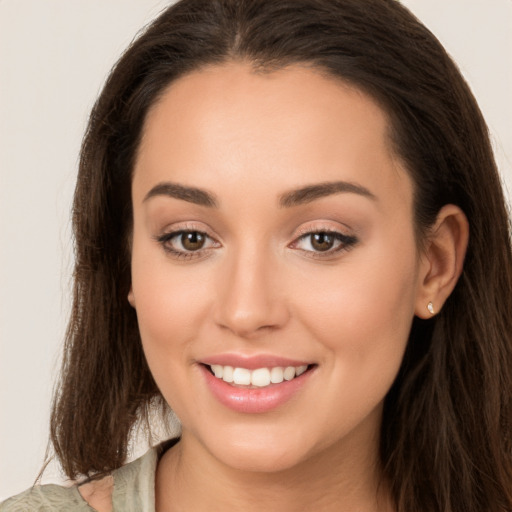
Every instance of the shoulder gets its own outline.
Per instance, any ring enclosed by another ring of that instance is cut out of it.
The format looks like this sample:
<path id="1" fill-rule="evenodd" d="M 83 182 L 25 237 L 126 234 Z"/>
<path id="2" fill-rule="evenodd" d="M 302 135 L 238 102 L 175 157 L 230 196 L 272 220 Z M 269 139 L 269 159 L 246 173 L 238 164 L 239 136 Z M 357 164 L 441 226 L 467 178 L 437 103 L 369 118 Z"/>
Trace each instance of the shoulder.
<path id="1" fill-rule="evenodd" d="M 77 486 L 65 487 L 51 484 L 51 485 L 34 486 L 26 491 L 7 500 L 0 504 L 0 512 L 31 512 L 35 511 L 42 512 L 91 512 L 93 509 L 82 499 Z"/>
<path id="2" fill-rule="evenodd" d="M 98 512 L 112 512 L 112 498 L 114 486 L 114 478 L 112 475 L 108 475 L 100 480 L 93 480 L 85 483 L 79 486 L 79 491 L 83 499 Z"/>
<path id="3" fill-rule="evenodd" d="M 52 484 L 32 487 L 26 491 L 7 500 L 0 504 L 0 512 L 100 512 L 113 510 L 127 512 L 131 511 L 144 512 L 154 512 L 154 491 L 156 467 L 159 459 L 165 451 L 177 443 L 179 439 L 173 439 L 150 449 L 145 455 L 122 467 L 113 471 L 112 474 L 98 480 L 91 480 L 79 485 L 67 487 Z"/>

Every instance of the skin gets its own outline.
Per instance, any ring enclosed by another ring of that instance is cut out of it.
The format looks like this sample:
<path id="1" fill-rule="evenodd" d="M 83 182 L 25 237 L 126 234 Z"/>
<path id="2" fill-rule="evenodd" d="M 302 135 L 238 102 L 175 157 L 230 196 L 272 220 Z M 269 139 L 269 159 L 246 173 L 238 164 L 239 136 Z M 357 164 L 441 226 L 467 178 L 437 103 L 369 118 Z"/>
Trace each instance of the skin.
<path id="1" fill-rule="evenodd" d="M 193 72 L 174 82 L 148 114 L 135 168 L 132 189 L 134 216 L 132 248 L 132 288 L 128 298 L 137 313 L 143 346 L 151 371 L 162 393 L 183 424 L 182 440 L 159 461 L 156 483 L 156 510 L 314 510 L 378 511 L 393 510 L 377 457 L 383 400 L 399 369 L 414 314 L 428 319 L 428 301 L 439 311 L 460 275 L 468 234 L 467 221 L 459 209 L 448 204 L 441 212 L 424 245 L 415 240 L 413 221 L 413 182 L 389 147 L 387 115 L 368 95 L 307 67 L 293 66 L 267 74 L 256 74 L 248 63 L 233 62 Z M 203 358 L 228 352 L 247 355 L 274 354 L 314 363 L 316 367 L 293 399 L 269 412 L 257 414 L 234 412 L 217 401 L 206 386 L 198 365 Z M 291 206 L 280 205 L 281 196 L 304 186 L 342 181 L 366 189 L 370 195 L 344 190 Z M 215 198 L 215 208 L 154 191 L 162 182 L 200 188 Z M 178 236 L 163 243 L 158 237 L 181 230 L 198 231 L 208 234 L 204 248 L 178 258 L 169 248 L 185 252 Z M 308 233 L 328 230 L 347 236 L 356 242 L 325 253 L 315 251 Z"/>

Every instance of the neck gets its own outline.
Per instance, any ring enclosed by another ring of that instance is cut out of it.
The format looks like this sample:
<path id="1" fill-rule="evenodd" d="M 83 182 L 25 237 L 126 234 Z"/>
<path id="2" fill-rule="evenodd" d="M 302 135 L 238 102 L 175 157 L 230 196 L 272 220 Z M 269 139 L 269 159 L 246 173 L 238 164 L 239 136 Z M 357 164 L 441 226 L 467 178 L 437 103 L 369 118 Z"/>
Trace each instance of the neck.
<path id="1" fill-rule="evenodd" d="M 378 460 L 378 439 L 374 438 L 365 450 L 353 449 L 360 444 L 346 439 L 337 443 L 290 468 L 276 472 L 263 472 L 245 471 L 227 466 L 210 454 L 195 438 L 184 431 L 182 440 L 164 455 L 158 467 L 156 482 L 156 512 L 171 512 L 181 510 L 233 510 L 277 512 L 301 510 L 310 510 L 358 512 L 391 512 L 393 508 Z"/>

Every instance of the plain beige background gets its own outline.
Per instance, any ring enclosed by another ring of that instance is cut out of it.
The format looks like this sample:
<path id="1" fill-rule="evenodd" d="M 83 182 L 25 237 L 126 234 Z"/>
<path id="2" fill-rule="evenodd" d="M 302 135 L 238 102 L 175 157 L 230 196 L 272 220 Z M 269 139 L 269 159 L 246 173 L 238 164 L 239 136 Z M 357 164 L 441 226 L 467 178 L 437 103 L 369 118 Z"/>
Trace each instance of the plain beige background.
<path id="1" fill-rule="evenodd" d="M 48 415 L 52 388 L 59 363 L 60 351 L 68 309 L 72 254 L 69 214 L 80 142 L 89 111 L 111 66 L 139 29 L 168 4 L 169 0 L 0 0 L 0 500 L 29 487 L 40 469 L 46 447 Z M 473 89 L 490 127 L 498 162 L 508 189 L 512 190 L 512 11 L 512 0 L 402 0 L 438 36 L 458 63 Z M 57 467 L 51 465 L 45 481 L 59 481 Z"/>

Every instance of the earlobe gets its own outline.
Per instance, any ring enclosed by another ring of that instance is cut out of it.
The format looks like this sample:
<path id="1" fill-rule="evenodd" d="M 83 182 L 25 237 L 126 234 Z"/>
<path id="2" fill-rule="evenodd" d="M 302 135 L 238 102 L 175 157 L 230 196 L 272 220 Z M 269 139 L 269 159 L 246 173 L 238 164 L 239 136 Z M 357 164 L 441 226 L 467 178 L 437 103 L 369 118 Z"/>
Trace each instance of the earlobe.
<path id="1" fill-rule="evenodd" d="M 430 318 L 439 312 L 447 299 L 452 292 L 462 272 L 469 236 L 469 226 L 466 216 L 460 208 L 454 205 L 446 205 L 440 210 L 436 222 L 430 231 L 424 244 L 424 248 L 420 264 L 419 283 L 415 313 L 420 318 Z"/>
<path id="2" fill-rule="evenodd" d="M 130 289 L 127 298 L 130 305 L 134 308 L 135 308 L 135 299 L 132 286 L 130 286 Z"/>

